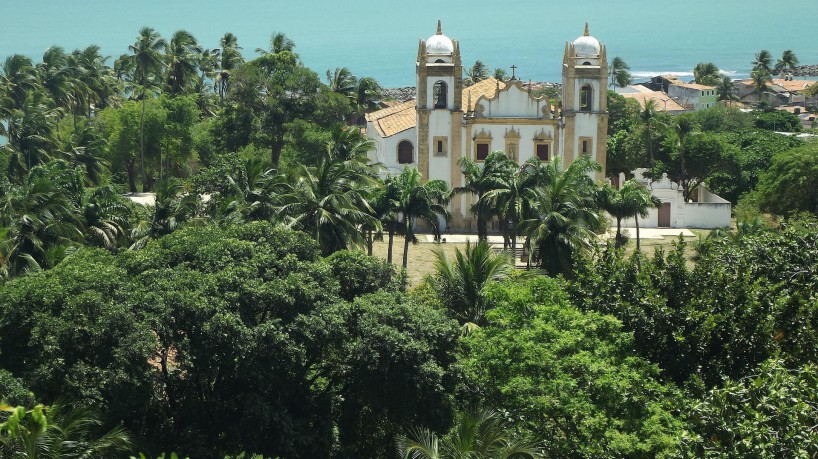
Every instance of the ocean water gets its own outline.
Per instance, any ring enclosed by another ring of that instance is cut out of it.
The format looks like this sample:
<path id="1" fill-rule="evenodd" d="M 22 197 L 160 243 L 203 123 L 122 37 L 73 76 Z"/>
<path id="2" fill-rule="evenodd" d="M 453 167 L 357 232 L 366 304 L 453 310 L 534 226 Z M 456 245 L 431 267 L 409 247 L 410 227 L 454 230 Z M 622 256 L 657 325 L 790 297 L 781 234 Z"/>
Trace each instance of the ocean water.
<path id="1" fill-rule="evenodd" d="M 328 69 L 346 65 L 357 75 L 375 77 L 386 87 L 414 85 L 414 64 L 419 39 L 434 34 L 437 20 L 441 18 L 445 34 L 460 41 L 465 67 L 479 58 L 491 68 L 517 66 L 517 74 L 522 80 L 559 81 L 565 42 L 581 35 L 586 21 L 590 23 L 591 33 L 607 45 L 609 59 L 619 55 L 629 64 L 636 78 L 669 72 L 692 77 L 692 67 L 699 62 L 712 62 L 736 78 L 748 75 L 755 52 L 768 48 L 777 58 L 785 49 L 793 49 L 803 64 L 818 64 L 818 46 L 813 33 L 818 10 L 817 0 L 792 0 L 779 4 L 750 0 L 686 0 L 680 3 L 637 0 L 590 0 L 568 1 L 540 0 L 451 0 L 446 2 L 430 0 L 397 1 L 381 0 L 304 0 L 300 1 L 256 0 L 215 1 L 211 0 L 6 0 L 0 30 L 0 60 L 16 52 L 39 60 L 46 47 L 56 44 L 70 50 L 96 44 L 112 59 L 126 52 L 142 26 L 151 26 L 167 37 L 180 28 L 191 31 L 205 47 L 218 47 L 218 40 L 226 31 L 236 34 L 246 57 L 254 57 L 256 47 L 266 47 L 272 32 L 284 32 L 297 43 L 296 50 L 306 65 L 322 75 Z"/>

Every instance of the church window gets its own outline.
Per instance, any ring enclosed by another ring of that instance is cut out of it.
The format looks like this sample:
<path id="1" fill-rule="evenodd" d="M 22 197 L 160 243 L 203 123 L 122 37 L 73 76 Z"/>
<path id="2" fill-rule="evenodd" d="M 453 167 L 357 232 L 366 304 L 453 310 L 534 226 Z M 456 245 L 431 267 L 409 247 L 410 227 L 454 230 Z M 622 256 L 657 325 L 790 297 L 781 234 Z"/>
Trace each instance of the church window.
<path id="1" fill-rule="evenodd" d="M 536 146 L 536 156 L 542 161 L 549 161 L 550 147 L 549 143 L 537 143 Z"/>
<path id="2" fill-rule="evenodd" d="M 434 108 L 447 108 L 447 86 L 445 82 L 441 81 L 437 81 L 434 85 L 433 95 L 434 97 Z"/>
<path id="3" fill-rule="evenodd" d="M 593 91 L 590 85 L 585 85 L 581 88 L 580 95 L 580 111 L 592 111 L 592 101 L 593 103 L 592 94 Z"/>
<path id="4" fill-rule="evenodd" d="M 438 59 L 434 61 L 436 62 L 435 63 L 441 64 L 439 63 L 444 63 L 446 62 L 442 59 Z"/>
<path id="5" fill-rule="evenodd" d="M 581 153 L 584 154 L 590 154 L 591 152 L 591 144 L 592 140 L 589 138 L 581 138 L 580 141 L 581 149 Z"/>
<path id="6" fill-rule="evenodd" d="M 412 143 L 406 140 L 402 140 L 398 145 L 398 164 L 410 164 L 414 162 L 414 149 Z"/>
<path id="7" fill-rule="evenodd" d="M 448 151 L 448 138 L 444 136 L 435 136 L 433 139 L 433 145 L 432 143 L 433 153 L 437 156 L 446 156 Z"/>
<path id="8" fill-rule="evenodd" d="M 476 161 L 485 161 L 489 153 L 489 143 L 476 143 Z"/>

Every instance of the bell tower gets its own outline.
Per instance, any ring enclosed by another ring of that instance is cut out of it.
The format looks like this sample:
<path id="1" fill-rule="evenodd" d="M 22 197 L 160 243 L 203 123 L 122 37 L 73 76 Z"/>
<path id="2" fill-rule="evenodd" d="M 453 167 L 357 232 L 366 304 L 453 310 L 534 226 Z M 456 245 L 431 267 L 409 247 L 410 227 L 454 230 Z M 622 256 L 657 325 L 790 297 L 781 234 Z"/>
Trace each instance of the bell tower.
<path id="1" fill-rule="evenodd" d="M 563 64 L 562 113 L 564 117 L 563 139 L 563 163 L 565 167 L 583 155 L 588 155 L 602 166 L 602 171 L 597 174 L 596 179 L 604 179 L 605 175 L 608 115 L 607 106 L 607 78 L 608 69 L 605 45 L 591 35 L 587 22 L 583 35 L 572 42 L 566 42 Z"/>
<path id="2" fill-rule="evenodd" d="M 462 77 L 463 73 L 459 43 L 443 34 L 441 22 L 438 21 L 436 33 L 427 39 L 419 42 L 416 66 L 418 154 L 418 168 L 424 180 L 435 179 L 445 180 L 450 186 L 457 186 L 452 181 L 452 161 L 456 164 L 461 148 L 462 91 L 463 87 Z"/>

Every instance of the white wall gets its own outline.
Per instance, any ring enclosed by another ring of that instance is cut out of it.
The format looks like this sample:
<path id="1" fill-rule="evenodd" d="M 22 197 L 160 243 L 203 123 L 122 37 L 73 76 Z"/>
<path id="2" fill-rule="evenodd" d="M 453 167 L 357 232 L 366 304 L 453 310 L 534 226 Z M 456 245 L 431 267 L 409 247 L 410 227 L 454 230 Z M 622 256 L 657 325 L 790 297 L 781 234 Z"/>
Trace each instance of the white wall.
<path id="1" fill-rule="evenodd" d="M 399 133 L 390 137 L 384 138 L 379 137 L 372 127 L 368 125 L 367 131 L 367 135 L 375 141 L 375 150 L 370 151 L 368 156 L 372 161 L 381 163 L 385 166 L 386 170 L 385 174 L 396 175 L 402 171 L 406 165 L 398 163 L 398 159 L 397 148 L 399 143 L 404 140 L 410 141 L 414 147 L 414 154 L 412 166 L 416 168 L 418 156 L 417 133 L 416 128 L 412 128 Z"/>
<path id="2" fill-rule="evenodd" d="M 537 99 L 533 98 L 528 90 L 521 87 L 521 83 L 511 83 L 504 89 L 499 92 L 495 99 L 488 99 L 482 96 L 475 103 L 482 107 L 482 116 L 488 118 L 543 118 L 545 117 L 541 110 L 550 103 L 544 98 Z"/>

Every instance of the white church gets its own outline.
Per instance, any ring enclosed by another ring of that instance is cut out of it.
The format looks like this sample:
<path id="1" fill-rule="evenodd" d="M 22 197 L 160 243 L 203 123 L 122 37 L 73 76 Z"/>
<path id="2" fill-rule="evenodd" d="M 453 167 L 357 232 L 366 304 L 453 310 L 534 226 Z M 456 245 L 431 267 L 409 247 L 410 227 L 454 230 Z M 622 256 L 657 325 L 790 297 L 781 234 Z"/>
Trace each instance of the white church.
<path id="1" fill-rule="evenodd" d="M 574 41 L 566 43 L 562 67 L 562 108 L 553 107 L 546 98 L 537 98 L 516 79 L 504 83 L 490 78 L 468 87 L 463 88 L 463 71 L 459 42 L 443 35 L 439 21 L 437 33 L 419 43 L 416 67 L 417 99 L 367 114 L 367 135 L 376 143 L 369 159 L 384 164 L 390 173 L 397 174 L 405 167 L 417 167 L 424 180 L 441 179 L 451 187 L 463 186 L 464 178 L 457 163 L 462 156 L 481 162 L 492 151 L 501 150 L 520 164 L 535 156 L 546 162 L 557 156 L 566 166 L 582 155 L 588 154 L 603 167 L 596 177 L 600 180 L 605 178 L 607 124 L 607 63 L 605 46 L 590 34 L 586 23 L 585 33 Z M 474 196 L 458 196 L 451 204 L 452 219 L 451 230 L 475 230 L 470 209 Z"/>

